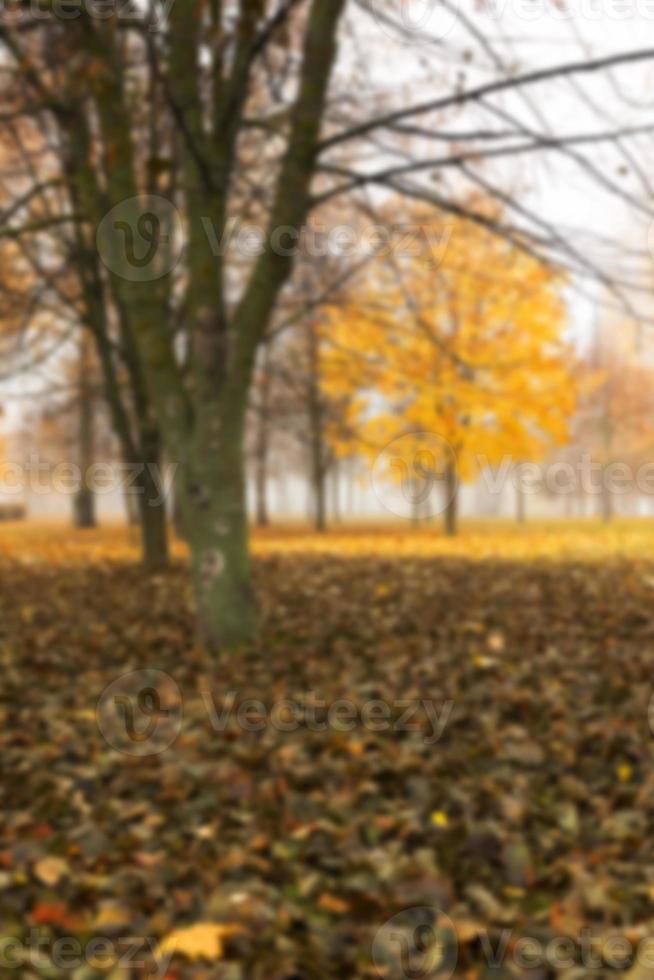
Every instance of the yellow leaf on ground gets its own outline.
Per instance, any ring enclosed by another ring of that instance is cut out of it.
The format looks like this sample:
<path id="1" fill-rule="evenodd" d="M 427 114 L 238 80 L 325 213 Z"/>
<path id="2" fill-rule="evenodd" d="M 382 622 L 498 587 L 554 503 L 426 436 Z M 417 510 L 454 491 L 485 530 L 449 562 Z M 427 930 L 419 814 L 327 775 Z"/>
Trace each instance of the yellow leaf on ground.
<path id="1" fill-rule="evenodd" d="M 157 956 L 170 955 L 181 955 L 193 960 L 202 958 L 214 960 L 222 958 L 224 951 L 223 940 L 242 931 L 239 925 L 205 922 L 174 930 L 165 937 L 158 946 Z"/>
<path id="2" fill-rule="evenodd" d="M 115 902 L 106 902 L 101 904 L 94 922 L 94 928 L 97 930 L 103 928 L 115 928 L 129 925 L 132 915 L 130 909 L 126 908 Z"/>
<path id="3" fill-rule="evenodd" d="M 34 869 L 35 876 L 43 883 L 49 886 L 55 886 L 69 871 L 69 867 L 67 863 L 64 859 L 52 856 L 48 856 L 40 860 L 35 864 Z"/>
<path id="4" fill-rule="evenodd" d="M 625 783 L 629 782 L 632 778 L 633 772 L 632 766 L 626 763 L 617 766 L 616 773 L 620 782 Z"/>

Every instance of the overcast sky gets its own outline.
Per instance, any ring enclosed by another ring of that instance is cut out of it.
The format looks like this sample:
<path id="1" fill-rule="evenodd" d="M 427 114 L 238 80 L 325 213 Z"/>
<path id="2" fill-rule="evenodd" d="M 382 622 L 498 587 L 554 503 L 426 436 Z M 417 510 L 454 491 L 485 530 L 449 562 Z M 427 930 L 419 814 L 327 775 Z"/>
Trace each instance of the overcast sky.
<path id="1" fill-rule="evenodd" d="M 462 0 L 447 13 L 436 0 L 410 0 L 398 7 L 406 32 L 402 43 L 384 17 L 390 7 L 397 11 L 398 4 L 380 1 L 373 5 L 379 15 L 351 20 L 357 51 L 378 92 L 396 108 L 448 91 L 456 81 L 465 89 L 501 75 L 498 61 L 520 75 L 542 67 L 590 59 L 654 46 L 654 0 L 576 0 L 570 3 L 554 3 L 549 0 Z M 586 172 L 578 163 L 553 150 L 485 165 L 478 173 L 497 186 L 510 190 L 519 202 L 564 231 L 586 257 L 609 272 L 648 286 L 651 273 L 650 226 L 654 203 L 654 132 L 624 139 L 621 149 L 609 143 L 577 148 L 600 175 L 600 180 Z M 526 127 L 545 136 L 608 132 L 627 127 L 651 125 L 654 105 L 654 60 L 620 67 L 611 71 L 548 82 L 488 99 L 490 104 L 519 118 Z M 588 340 L 595 317 L 617 322 L 625 317 L 622 311 L 609 312 L 616 301 L 595 284 L 578 279 L 571 304 L 571 333 L 581 342 Z M 505 125 L 501 117 L 474 105 L 447 112 L 442 126 L 459 130 Z M 633 293 L 630 301 L 654 318 L 648 295 Z M 633 199 L 631 204 L 601 182 L 607 178 Z M 456 193 L 462 183 L 448 174 L 442 186 Z M 456 9 L 470 22 L 468 30 L 456 16 Z"/>

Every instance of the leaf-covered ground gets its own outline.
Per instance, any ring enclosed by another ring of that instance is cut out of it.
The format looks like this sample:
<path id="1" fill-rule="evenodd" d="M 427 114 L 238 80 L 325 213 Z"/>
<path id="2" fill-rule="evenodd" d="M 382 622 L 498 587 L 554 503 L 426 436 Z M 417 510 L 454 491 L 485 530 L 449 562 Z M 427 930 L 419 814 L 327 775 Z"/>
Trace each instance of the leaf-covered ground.
<path id="1" fill-rule="evenodd" d="M 654 536 L 645 524 L 605 530 L 591 524 L 570 529 L 468 529 L 458 542 L 446 542 L 432 531 L 413 535 L 361 529 L 322 540 L 300 533 L 270 532 L 254 544 L 263 633 L 259 650 L 211 664 L 194 643 L 192 605 L 181 558 L 169 573 L 144 579 L 122 531 L 72 535 L 67 529 L 0 527 L 1 756 L 5 778 L 0 844 L 0 936 L 32 944 L 35 929 L 44 940 L 45 959 L 12 965 L 0 955 L 0 976 L 128 979 L 152 974 L 97 957 L 69 971 L 46 962 L 56 938 L 73 937 L 84 949 L 92 938 L 138 937 L 164 952 L 179 951 L 161 971 L 170 978 L 284 979 L 437 976 L 439 969 L 403 972 L 381 926 L 402 910 L 440 909 L 453 921 L 458 943 L 457 977 L 488 976 L 489 945 L 508 937 L 503 965 L 492 975 L 573 976 L 569 964 L 528 969 L 513 955 L 520 936 L 579 938 L 587 928 L 604 937 L 616 932 L 635 946 L 654 926 L 654 742 L 647 719 L 654 675 Z M 173 679 L 157 687 L 166 725 L 180 728 L 175 742 L 157 755 L 126 754 L 109 729 L 103 691 L 122 674 L 144 670 Z M 347 702 L 350 713 L 312 714 L 315 725 L 289 725 L 281 699 L 303 704 Z M 585 972 L 624 975 L 632 963 L 614 959 Z M 371 700 L 389 705 L 386 725 L 369 707 Z M 436 738 L 426 700 L 445 724 Z M 424 913 L 408 911 L 404 925 L 412 928 Z M 235 710 L 246 698 L 264 702 L 243 712 Z M 407 703 L 420 706 L 399 724 Z"/>

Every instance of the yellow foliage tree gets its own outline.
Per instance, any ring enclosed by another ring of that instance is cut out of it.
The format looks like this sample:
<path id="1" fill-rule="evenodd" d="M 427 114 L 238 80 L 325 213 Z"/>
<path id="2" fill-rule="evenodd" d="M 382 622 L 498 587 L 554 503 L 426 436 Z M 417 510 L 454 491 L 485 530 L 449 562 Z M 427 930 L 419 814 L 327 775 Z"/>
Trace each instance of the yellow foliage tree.
<path id="1" fill-rule="evenodd" d="M 446 531 L 456 533 L 458 480 L 468 481 L 478 474 L 480 464 L 489 465 L 510 454 L 516 462 L 541 458 L 550 447 L 566 440 L 569 418 L 576 404 L 572 353 L 562 337 L 566 319 L 561 276 L 515 245 L 468 221 L 449 217 L 436 224 L 432 215 L 419 212 L 414 216 L 411 246 L 403 255 L 389 248 L 367 279 L 349 297 L 347 307 L 330 310 L 331 363 L 329 371 L 367 393 L 357 426 L 358 437 L 369 454 L 376 454 L 391 441 L 404 434 L 402 453 L 407 466 L 395 467 L 397 478 L 414 482 L 420 493 L 438 477 L 444 484 Z"/>

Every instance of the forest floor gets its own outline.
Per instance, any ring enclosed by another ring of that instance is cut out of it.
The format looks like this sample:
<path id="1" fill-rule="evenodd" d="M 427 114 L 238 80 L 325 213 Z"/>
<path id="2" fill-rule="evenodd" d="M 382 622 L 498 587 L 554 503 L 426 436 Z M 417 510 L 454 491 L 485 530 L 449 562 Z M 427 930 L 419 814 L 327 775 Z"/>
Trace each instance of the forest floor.
<path id="1" fill-rule="evenodd" d="M 261 615 L 260 648 L 212 663 L 195 643 L 192 606 L 181 547 L 171 571 L 147 578 L 138 567 L 136 545 L 121 528 L 76 533 L 61 525 L 0 525 L 0 756 L 5 776 L 0 832 L 0 977 L 128 980 L 148 976 L 237 980 L 310 980 L 314 978 L 388 978 L 629 976 L 635 980 L 654 978 L 654 755 L 654 522 L 617 522 L 607 529 L 592 521 L 515 527 L 494 523 L 466 525 L 460 538 L 446 541 L 434 528 L 410 532 L 376 526 L 341 529 L 321 538 L 298 529 L 272 530 L 254 536 L 255 576 Z"/>

